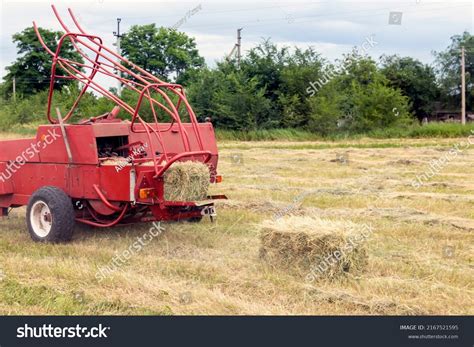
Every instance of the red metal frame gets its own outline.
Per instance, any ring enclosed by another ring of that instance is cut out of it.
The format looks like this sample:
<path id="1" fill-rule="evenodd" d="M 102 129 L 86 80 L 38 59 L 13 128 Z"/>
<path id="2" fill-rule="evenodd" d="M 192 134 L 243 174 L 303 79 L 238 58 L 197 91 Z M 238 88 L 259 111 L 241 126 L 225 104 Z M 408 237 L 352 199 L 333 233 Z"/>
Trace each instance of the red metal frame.
<path id="1" fill-rule="evenodd" d="M 168 201 L 164 199 L 164 174 L 177 161 L 190 160 L 199 161 L 209 166 L 212 182 L 216 182 L 218 155 L 212 123 L 198 123 L 197 118 L 188 101 L 183 86 L 165 82 L 106 47 L 100 37 L 89 34 L 81 27 L 72 11 L 67 10 L 78 32 L 70 31 L 53 4 L 53 12 L 65 32 L 54 51 L 47 47 L 34 21 L 33 25 L 39 41 L 52 58 L 51 76 L 46 115 L 50 125 L 40 125 L 35 139 L 0 141 L 0 173 L 10 168 L 25 148 L 36 145 L 41 148 L 6 180 L 0 179 L 0 217 L 6 215 L 7 208 L 25 205 L 32 193 L 43 186 L 52 185 L 61 188 L 71 197 L 76 208 L 76 221 L 94 226 L 107 227 L 123 224 L 157 220 L 173 220 L 199 217 L 205 208 L 213 204 L 209 201 L 199 206 L 196 202 Z M 106 164 L 107 158 L 99 158 L 98 140 L 112 137 L 127 138 L 127 143 L 114 149 L 131 152 L 133 146 L 148 144 L 146 152 L 141 158 L 133 158 L 120 170 Z M 68 124 L 81 99 L 89 89 L 111 100 L 117 105 L 111 112 L 82 121 L 76 124 Z M 52 114 L 55 82 L 60 79 L 74 79 L 84 84 L 71 108 L 64 116 L 62 125 Z M 96 82 L 99 75 L 114 79 L 138 95 L 136 106 L 129 104 Z M 69 41 L 82 58 L 82 62 L 68 59 L 61 55 L 65 41 Z M 45 147 L 44 139 L 48 134 L 64 129 L 66 136 Z M 153 123 L 146 122 L 139 113 L 144 101 L 150 106 Z M 116 118 L 121 109 L 129 114 L 131 122 L 123 121 Z M 158 116 L 159 112 L 163 112 L 171 117 L 171 123 L 161 123 Z M 154 193 L 144 197 L 139 196 L 140 188 Z M 189 118 L 189 123 L 183 123 L 181 111 Z M 70 148 L 72 155 L 72 163 L 66 152 L 66 148 Z M 59 67 L 66 75 L 57 74 Z M 210 198 L 225 198 L 224 195 Z M 148 161 L 153 165 L 145 165 Z"/>
<path id="2" fill-rule="evenodd" d="M 182 85 L 165 82 L 103 45 L 101 38 L 86 33 L 77 20 L 70 8 L 68 12 L 79 33 L 72 33 L 62 19 L 54 5 L 52 5 L 53 12 L 66 33 L 60 39 L 55 52 L 48 48 L 41 36 L 35 21 L 33 25 L 40 43 L 53 58 L 47 109 L 47 116 L 50 123 L 54 124 L 58 121 L 52 117 L 51 113 L 55 81 L 60 78 L 75 79 L 82 82 L 84 86 L 72 107 L 64 117 L 64 122 L 68 121 L 77 107 L 80 100 L 89 88 L 99 93 L 113 101 L 132 116 L 132 131 L 136 131 L 135 123 L 139 121 L 151 142 L 151 131 L 158 139 L 164 150 L 164 157 L 168 157 L 166 149 L 159 133 L 147 125 L 138 114 L 144 98 L 148 100 L 154 117 L 154 123 L 158 123 L 155 107 L 157 106 L 171 116 L 173 121 L 178 124 L 179 132 L 186 151 L 190 151 L 189 136 L 184 128 L 178 111 L 181 105 L 184 104 L 190 120 L 198 145 L 198 150 L 203 150 L 202 137 L 195 114 L 186 98 Z M 139 93 L 139 98 L 136 106 L 129 105 L 93 80 L 99 74 L 118 80 L 125 87 Z M 85 63 L 64 58 L 60 55 L 62 47 L 66 39 L 70 40 L 73 46 L 82 57 Z M 152 97 L 150 89 L 162 96 L 167 105 Z M 70 75 L 67 76 L 56 75 L 57 64 Z M 93 59 L 85 52 L 84 48 L 94 53 L 96 57 Z M 170 98 L 170 94 L 179 97 L 175 105 Z M 80 70 L 91 70 L 89 76 Z M 156 159 L 153 155 L 153 159 L 156 164 Z M 113 72 L 119 71 L 120 75 Z"/>

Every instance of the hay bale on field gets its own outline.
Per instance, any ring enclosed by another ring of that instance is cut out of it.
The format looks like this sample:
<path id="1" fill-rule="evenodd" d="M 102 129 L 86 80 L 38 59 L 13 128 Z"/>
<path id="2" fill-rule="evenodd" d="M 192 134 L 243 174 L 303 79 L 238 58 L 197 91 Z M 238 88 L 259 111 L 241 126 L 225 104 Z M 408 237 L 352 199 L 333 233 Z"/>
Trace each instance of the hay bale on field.
<path id="1" fill-rule="evenodd" d="M 274 220 L 266 220 L 261 225 L 261 240 L 260 257 L 273 266 L 295 271 L 300 275 L 305 276 L 310 283 L 316 279 L 327 278 L 331 279 L 347 273 L 357 273 L 363 270 L 367 264 L 367 253 L 365 243 L 371 232 L 370 227 L 343 221 L 334 221 L 311 217 L 290 216 Z"/>
<path id="2" fill-rule="evenodd" d="M 196 201 L 206 199 L 208 193 L 210 182 L 210 172 L 208 166 L 200 162 L 192 161 L 187 161 L 183 162 L 176 162 L 164 173 L 164 196 L 167 201 Z"/>

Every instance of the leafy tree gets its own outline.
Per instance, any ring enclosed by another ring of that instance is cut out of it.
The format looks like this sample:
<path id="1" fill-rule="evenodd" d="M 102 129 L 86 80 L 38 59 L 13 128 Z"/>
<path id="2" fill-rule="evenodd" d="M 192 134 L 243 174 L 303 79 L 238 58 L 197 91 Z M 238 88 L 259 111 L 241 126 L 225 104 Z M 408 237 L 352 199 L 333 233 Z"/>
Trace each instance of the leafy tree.
<path id="1" fill-rule="evenodd" d="M 219 119 L 219 112 L 215 97 L 219 89 L 222 89 L 222 79 L 226 76 L 221 72 L 217 70 L 210 70 L 205 68 L 196 73 L 189 82 L 186 92 L 196 115 L 200 121 L 204 121 L 205 117 L 210 117 L 212 119 Z"/>
<path id="2" fill-rule="evenodd" d="M 377 69 L 376 64 L 372 59 L 358 55 L 354 55 L 350 58 L 350 62 L 345 65 L 347 73 L 341 73 L 329 81 L 315 96 L 311 97 L 311 104 L 313 111 L 307 128 L 325 135 L 338 132 L 362 133 L 378 129 L 383 129 L 393 126 L 402 126 L 411 123 L 408 102 L 408 98 L 402 95 L 400 90 L 390 87 L 388 79 Z M 349 61 L 347 56 L 345 62 Z"/>
<path id="3" fill-rule="evenodd" d="M 229 103 L 235 103 L 234 107 L 237 111 L 246 107 L 240 100 L 245 99 L 255 103 L 257 99 L 262 103 L 261 108 L 254 104 L 252 109 L 258 109 L 252 122 L 252 127 L 264 128 L 281 127 L 301 127 L 306 125 L 311 110 L 306 89 L 310 82 L 319 77 L 324 60 L 311 48 L 304 50 L 296 48 L 293 52 L 286 48 L 279 48 L 267 39 L 256 47 L 250 50 L 242 60 L 240 67 L 236 66 L 234 62 L 219 62 L 215 71 L 204 70 L 191 80 L 188 93 L 192 98 L 193 105 L 198 114 L 210 116 L 214 119 L 220 119 L 218 123 L 226 127 L 232 127 L 231 122 L 236 121 L 235 125 L 240 128 L 244 127 L 240 120 L 231 116 L 224 119 L 221 111 L 225 111 L 225 115 L 230 115 Z M 234 96 L 225 96 L 224 93 L 238 93 Z M 254 97 L 244 96 L 248 93 L 254 93 Z M 242 83 L 250 83 L 245 89 Z"/>
<path id="4" fill-rule="evenodd" d="M 310 99 L 307 90 L 310 83 L 317 80 L 321 77 L 323 68 L 325 62 L 318 53 L 311 48 L 304 50 L 296 48 L 293 54 L 288 57 L 285 65 L 281 70 L 281 82 L 279 90 L 277 91 L 278 97 L 278 101 L 281 111 L 280 127 L 303 127 L 307 125 L 309 117 L 311 113 Z"/>
<path id="5" fill-rule="evenodd" d="M 242 61 L 241 66 L 241 70 L 248 76 L 255 77 L 258 82 L 259 87 L 266 88 L 266 96 L 274 101 L 278 98 L 277 91 L 279 90 L 281 83 L 281 72 L 289 56 L 289 51 L 288 47 L 279 48 L 267 39 L 260 44 L 250 50 L 246 56 Z"/>
<path id="6" fill-rule="evenodd" d="M 382 72 L 388 79 L 392 87 L 400 89 L 403 95 L 407 96 L 411 102 L 412 109 L 415 114 L 420 120 L 432 112 L 434 103 L 439 97 L 439 91 L 436 82 L 436 76 L 434 70 L 430 66 L 426 65 L 415 59 L 410 57 L 400 57 L 396 55 L 381 57 L 382 65 Z"/>
<path id="7" fill-rule="evenodd" d="M 282 71 L 289 57 L 289 47 L 279 48 L 269 40 L 267 39 L 249 51 L 242 60 L 238 70 L 245 75 L 247 79 L 255 81 L 255 87 L 265 91 L 264 98 L 271 101 L 269 111 L 266 115 L 266 120 L 260 119 L 259 124 L 278 126 L 281 120 L 283 113 L 282 105 L 278 102 L 280 89 L 282 84 Z M 237 72 L 237 67 L 232 64 L 227 64 L 219 67 L 226 73 Z M 227 70 L 223 69 L 225 66 Z"/>
<path id="8" fill-rule="evenodd" d="M 125 57 L 142 68 L 160 78 L 170 81 L 175 81 L 179 83 L 185 82 L 195 70 L 204 66 L 204 60 L 199 54 L 194 39 L 189 37 L 184 33 L 171 29 L 162 27 L 158 28 L 153 24 L 146 25 L 135 25 L 122 37 L 121 44 L 122 52 Z"/>
<path id="9" fill-rule="evenodd" d="M 19 95 L 27 95 L 36 93 L 49 88 L 52 62 L 52 58 L 41 45 L 32 26 L 19 33 L 13 34 L 13 41 L 17 46 L 19 56 L 15 62 L 6 68 L 7 73 L 4 79 L 4 84 L 1 89 L 5 96 L 10 96 L 12 92 L 13 79 L 15 78 L 16 86 L 16 90 Z M 51 50 L 55 51 L 59 40 L 63 33 L 58 31 L 52 31 L 45 29 L 39 28 L 40 33 L 45 43 Z M 61 54 L 62 57 L 82 62 L 81 56 L 77 53 L 69 40 L 65 40 L 62 45 Z M 61 89 L 63 86 L 72 84 L 74 81 L 66 79 L 56 79 L 54 89 Z M 68 75 L 58 66 L 56 71 L 58 75 Z"/>
<path id="10" fill-rule="evenodd" d="M 227 70 L 229 67 L 227 63 L 221 63 L 216 70 L 202 70 L 199 75 L 187 91 L 192 104 L 199 118 L 211 117 L 214 124 L 218 127 L 236 130 L 246 130 L 255 129 L 261 127 L 271 127 L 268 123 L 271 106 L 271 102 L 265 96 L 265 89 L 258 86 L 258 80 L 255 78 L 249 78 L 241 71 L 233 71 L 224 73 L 222 70 Z"/>
<path id="11" fill-rule="evenodd" d="M 242 72 L 235 72 L 225 76 L 223 83 L 223 87 L 217 91 L 215 98 L 219 115 L 215 122 L 217 126 L 221 125 L 231 129 L 240 130 L 247 130 L 256 129 L 262 127 L 272 127 L 268 124 L 269 118 L 268 116 L 271 108 L 271 102 L 265 96 L 265 89 L 259 88 L 257 78 L 248 79 Z"/>
<path id="12" fill-rule="evenodd" d="M 466 66 L 466 99 L 467 109 L 472 110 L 474 102 L 474 36 L 465 31 L 462 35 L 456 35 L 451 37 L 451 43 L 443 52 L 435 52 L 437 70 L 443 96 L 443 100 L 448 107 L 456 108 L 460 108 L 461 98 L 461 46 L 465 46 L 466 56 L 465 54 Z"/>
<path id="13" fill-rule="evenodd" d="M 255 78 L 257 82 L 257 88 L 265 88 L 265 97 L 271 101 L 271 108 L 266 121 L 260 124 L 284 127 L 301 127 L 307 124 L 310 108 L 306 89 L 310 82 L 319 79 L 324 61 L 318 53 L 311 48 L 305 50 L 298 48 L 292 50 L 288 47 L 279 47 L 267 39 L 249 51 L 242 61 L 240 69 L 249 79 Z"/>

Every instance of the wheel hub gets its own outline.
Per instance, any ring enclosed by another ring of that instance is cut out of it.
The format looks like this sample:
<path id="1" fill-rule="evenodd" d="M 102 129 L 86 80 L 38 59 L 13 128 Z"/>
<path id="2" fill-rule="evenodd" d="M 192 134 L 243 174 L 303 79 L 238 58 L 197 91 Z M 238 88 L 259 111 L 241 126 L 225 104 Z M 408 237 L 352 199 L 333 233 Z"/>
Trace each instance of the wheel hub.
<path id="1" fill-rule="evenodd" d="M 52 217 L 50 209 L 45 202 L 40 200 L 34 203 L 32 207 L 30 215 L 31 225 L 34 232 L 40 237 L 46 237 L 51 230 L 52 226 Z"/>

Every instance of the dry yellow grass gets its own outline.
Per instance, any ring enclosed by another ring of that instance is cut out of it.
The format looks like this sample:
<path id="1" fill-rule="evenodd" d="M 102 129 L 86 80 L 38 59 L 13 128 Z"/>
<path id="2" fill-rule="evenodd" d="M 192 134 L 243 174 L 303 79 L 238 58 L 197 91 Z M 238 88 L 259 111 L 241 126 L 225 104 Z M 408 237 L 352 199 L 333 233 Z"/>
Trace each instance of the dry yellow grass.
<path id="1" fill-rule="evenodd" d="M 207 220 L 200 223 L 166 223 L 164 232 L 128 260 L 125 265 L 101 282 L 96 279 L 97 268 L 109 264 L 114 255 L 122 253 L 151 227 L 147 225 L 100 230 L 79 228 L 72 243 L 61 245 L 34 244 L 27 235 L 23 209 L 16 210 L 8 219 L 0 221 L 0 268 L 3 274 L 0 284 L 0 314 L 347 314 L 474 314 L 474 280 L 473 248 L 474 234 L 474 174 L 471 169 L 474 161 L 472 149 L 465 151 L 419 189 L 412 188 L 411 181 L 426 169 L 430 160 L 437 158 L 461 139 L 403 140 L 402 148 L 399 140 L 363 140 L 351 143 L 346 142 L 314 143 L 270 142 L 248 143 L 227 142 L 220 144 L 220 173 L 224 175 L 224 182 L 211 188 L 211 193 L 226 193 L 231 200 L 217 204 L 218 218 L 214 225 Z M 370 223 L 374 231 L 366 242 L 369 258 L 367 272 L 339 280 L 310 283 L 288 270 L 271 268 L 259 258 L 259 223 L 281 213 L 337 219 L 354 223 Z M 347 162 L 339 160 L 347 153 Z M 241 160 L 234 160 L 237 153 Z"/>

